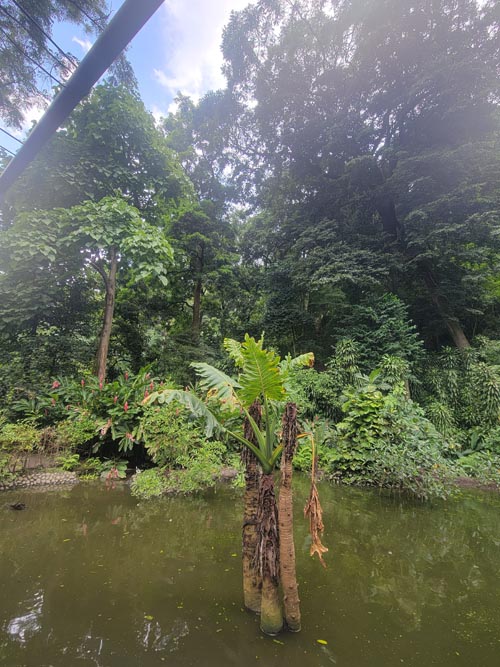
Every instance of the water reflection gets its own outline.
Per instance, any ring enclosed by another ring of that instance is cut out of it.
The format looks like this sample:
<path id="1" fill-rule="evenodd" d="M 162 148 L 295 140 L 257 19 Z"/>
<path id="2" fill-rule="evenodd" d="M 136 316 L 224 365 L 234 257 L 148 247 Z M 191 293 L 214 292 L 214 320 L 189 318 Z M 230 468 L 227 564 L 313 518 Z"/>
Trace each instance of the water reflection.
<path id="1" fill-rule="evenodd" d="M 240 496 L 227 490 L 197 498 L 167 498 L 153 503 L 137 503 L 122 485 L 111 491 L 98 486 L 85 486 L 51 494 L 22 493 L 15 496 L 27 504 L 25 513 L 0 512 L 0 625 L 5 633 L 0 643 L 0 663 L 13 667 L 24 665 L 65 667 L 75 662 L 103 667 L 152 666 L 174 660 L 176 667 L 198 664 L 247 666 L 256 664 L 313 667 L 335 664 L 347 667 L 378 667 L 396 665 L 463 667 L 472 664 L 496 667 L 500 643 L 500 587 L 496 586 L 500 560 L 500 496 L 468 493 L 459 499 L 432 506 L 412 503 L 372 492 L 323 486 L 321 490 L 326 527 L 325 542 L 329 547 L 327 571 L 310 558 L 306 523 L 300 520 L 308 483 L 297 480 L 297 548 L 304 631 L 296 636 L 282 636 L 275 642 L 260 637 L 255 617 L 241 610 L 240 535 Z"/>
<path id="2" fill-rule="evenodd" d="M 138 635 L 139 641 L 146 650 L 175 652 L 179 649 L 179 644 L 181 639 L 189 634 L 189 627 L 187 622 L 177 618 L 174 622 L 169 632 L 164 632 L 159 622 L 151 620 L 145 620 L 142 628 Z"/>
<path id="3" fill-rule="evenodd" d="M 42 614 L 44 599 L 43 591 L 39 590 L 23 607 L 27 606 L 27 611 L 21 615 L 11 619 L 6 626 L 6 631 L 11 638 L 21 643 L 25 643 L 30 639 L 41 629 L 41 625 L 40 621 Z"/>

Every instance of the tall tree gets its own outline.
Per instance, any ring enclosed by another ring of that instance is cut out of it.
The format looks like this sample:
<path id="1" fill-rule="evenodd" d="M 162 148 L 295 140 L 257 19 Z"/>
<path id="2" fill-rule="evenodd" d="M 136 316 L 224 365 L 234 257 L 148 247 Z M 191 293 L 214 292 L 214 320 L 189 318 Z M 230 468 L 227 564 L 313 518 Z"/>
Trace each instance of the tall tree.
<path id="1" fill-rule="evenodd" d="M 3 222 L 7 229 L 21 215 L 35 209 L 73 208 L 86 202 L 88 206 L 117 196 L 140 213 L 140 218 L 151 226 L 152 240 L 158 236 L 171 238 L 170 229 L 182 215 L 187 214 L 196 204 L 193 188 L 173 152 L 167 145 L 161 132 L 156 129 L 153 119 L 137 96 L 122 86 L 108 84 L 98 87 L 73 113 L 64 128 L 57 133 L 9 194 L 4 210 Z M 36 263 L 25 274 L 16 272 L 21 292 L 26 295 L 26 302 L 13 315 L 19 326 L 28 328 L 36 338 L 37 327 L 51 319 L 52 305 L 58 303 L 70 286 L 82 286 L 81 293 L 90 299 L 93 317 L 98 318 L 99 306 L 111 302 L 115 272 L 119 268 L 122 287 L 135 282 L 135 289 L 126 291 L 129 304 L 138 303 L 146 323 L 170 316 L 166 311 L 167 293 L 159 281 L 135 280 L 133 268 L 122 256 L 122 249 L 111 262 L 113 230 L 101 228 L 100 242 L 104 240 L 101 273 L 82 271 L 80 262 L 67 267 L 64 281 L 53 262 L 43 273 L 42 282 L 23 278 L 36 271 Z M 124 290 L 119 290 L 115 304 L 119 322 L 130 328 L 132 321 L 121 314 L 129 306 L 123 302 Z M 135 358 L 141 357 L 144 338 L 136 333 L 128 335 L 141 349 L 133 351 Z M 116 232 L 122 241 L 129 221 L 127 217 L 122 224 L 115 222 Z M 95 282 L 92 290 L 84 289 L 93 273 Z M 40 299 L 36 288 L 43 283 L 45 288 Z M 154 263 L 154 249 L 152 249 L 152 274 L 158 268 Z M 155 305 L 149 314 L 145 306 L 153 301 Z M 26 292 L 31 289 L 34 293 L 32 299 Z M 169 259 L 167 264 L 171 273 L 173 268 Z M 103 223 L 110 220 L 104 214 Z"/>
<path id="2" fill-rule="evenodd" d="M 92 201 L 67 209 L 57 209 L 20 214 L 14 223 L 2 236 L 3 272 L 0 283 L 4 315 L 15 312 L 20 317 L 29 315 L 37 321 L 44 315 L 46 304 L 34 300 L 28 313 L 23 313 L 19 306 L 19 295 L 29 289 L 29 299 L 33 300 L 33 285 L 19 281 L 20 274 L 25 277 L 29 269 L 46 271 L 55 283 L 81 279 L 90 270 L 95 270 L 102 280 L 104 289 L 104 298 L 102 324 L 96 356 L 95 369 L 100 382 L 104 382 L 105 377 L 117 289 L 121 272 L 126 268 L 129 281 L 139 282 L 152 275 L 163 284 L 167 283 L 168 270 L 172 262 L 172 249 L 162 230 L 146 222 L 134 208 L 120 198 L 104 198 L 97 203 Z"/>
<path id="3" fill-rule="evenodd" d="M 479 3 L 473 0 L 265 0 L 233 14 L 224 34 L 225 70 L 229 89 L 240 109 L 237 128 L 252 139 L 260 158 L 250 172 L 253 184 L 258 189 L 260 207 L 267 211 L 268 237 L 278 248 L 273 260 L 293 256 L 292 265 L 301 268 L 311 257 L 332 257 L 348 253 L 349 281 L 368 263 L 370 275 L 377 278 L 379 290 L 395 289 L 412 300 L 411 280 L 420 286 L 412 293 L 427 294 L 428 311 L 434 310 L 458 347 L 468 346 L 468 314 L 459 295 L 465 291 L 473 273 L 465 257 L 473 242 L 477 248 L 480 241 L 484 254 L 495 255 L 495 222 L 498 192 L 495 188 L 499 152 L 495 149 L 498 131 L 498 46 L 497 2 Z M 455 272 L 447 246 L 434 242 L 432 253 L 427 252 L 435 230 L 444 229 L 451 235 L 453 224 L 462 229 L 459 243 L 464 258 Z M 443 218 L 446 202 L 459 201 L 459 194 L 468 191 L 468 202 L 465 208 L 453 205 L 453 216 Z M 472 157 L 460 176 L 456 160 L 482 154 L 489 168 L 481 168 L 481 161 Z M 337 278 L 324 260 L 319 275 L 322 285 Z M 238 147 L 243 164 L 249 167 L 253 159 L 242 141 Z M 489 300 L 483 289 L 473 309 L 486 307 Z M 321 243 L 310 243 L 318 226 L 322 225 Z M 372 264 L 385 268 L 385 276 L 371 273 Z M 417 223 L 423 210 L 429 224 L 425 228 Z M 481 215 L 483 231 L 476 232 L 476 218 Z"/>

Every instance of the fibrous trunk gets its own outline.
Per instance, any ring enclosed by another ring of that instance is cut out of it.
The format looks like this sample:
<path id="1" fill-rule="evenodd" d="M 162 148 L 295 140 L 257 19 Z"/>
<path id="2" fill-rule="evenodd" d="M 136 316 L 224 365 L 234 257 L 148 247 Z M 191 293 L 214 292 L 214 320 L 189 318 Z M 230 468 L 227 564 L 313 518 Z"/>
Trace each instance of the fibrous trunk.
<path id="1" fill-rule="evenodd" d="M 297 444 L 297 409 L 295 404 L 289 402 L 286 406 L 283 418 L 283 452 L 281 462 L 281 480 L 279 498 L 279 532 L 281 581 L 284 598 L 284 616 L 289 631 L 298 632 L 301 627 L 300 603 L 296 575 L 296 567 L 293 531 L 293 504 L 292 481 L 293 468 L 292 463 Z"/>
<path id="2" fill-rule="evenodd" d="M 274 635 L 280 632 L 283 626 L 283 619 L 279 595 L 279 537 L 277 505 L 274 490 L 274 484 L 273 473 L 262 475 L 260 483 L 258 521 L 259 537 L 257 553 L 257 561 L 262 581 L 261 620 L 261 629 L 265 634 Z"/>
<path id="3" fill-rule="evenodd" d="M 110 254 L 110 269 L 109 274 L 105 280 L 105 299 L 103 321 L 96 358 L 96 373 L 100 382 L 105 382 L 108 355 L 114 312 L 116 288 L 116 280 L 118 264 L 117 256 L 115 248 L 112 248 Z"/>
<path id="4" fill-rule="evenodd" d="M 258 518 L 259 487 L 261 475 L 261 470 L 254 453 L 248 448 L 244 448 L 242 456 L 245 467 L 245 480 L 244 511 L 242 537 L 243 590 L 245 607 L 259 614 L 261 607 L 262 581 L 259 570 L 257 560 L 258 530 L 257 522 Z M 261 419 L 261 406 L 257 400 L 249 409 L 249 413 L 257 424 L 260 425 Z M 245 418 L 244 429 L 244 437 L 257 446 L 254 433 L 249 421 Z"/>

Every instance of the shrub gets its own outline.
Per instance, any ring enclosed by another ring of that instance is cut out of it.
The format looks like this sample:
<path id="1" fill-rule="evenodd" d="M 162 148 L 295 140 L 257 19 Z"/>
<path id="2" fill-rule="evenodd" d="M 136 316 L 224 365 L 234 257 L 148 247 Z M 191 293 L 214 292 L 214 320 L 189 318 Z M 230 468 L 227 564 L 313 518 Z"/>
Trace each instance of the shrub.
<path id="1" fill-rule="evenodd" d="M 79 467 L 80 463 L 80 455 L 73 453 L 66 453 L 58 456 L 55 461 L 57 466 L 66 471 L 73 471 Z"/>
<path id="2" fill-rule="evenodd" d="M 500 456 L 486 451 L 478 451 L 459 458 L 456 462 L 456 469 L 458 474 L 462 473 L 472 478 L 476 479 L 483 484 L 495 484 L 500 487 Z"/>
<path id="3" fill-rule="evenodd" d="M 16 478 L 15 465 L 13 470 L 12 462 L 13 463 L 11 455 L 0 451 L 0 484 L 8 484 Z"/>
<path id="4" fill-rule="evenodd" d="M 100 463 L 100 467 L 101 477 L 104 479 L 126 479 L 127 465 L 128 467 L 127 461 L 120 459 L 109 459 Z"/>
<path id="5" fill-rule="evenodd" d="M 94 441 L 97 437 L 97 432 L 96 423 L 92 418 L 84 414 L 80 414 L 75 420 L 67 419 L 58 423 L 55 428 L 55 441 L 59 449 L 75 450 Z"/>
<path id="6" fill-rule="evenodd" d="M 203 433 L 193 420 L 189 418 L 189 414 L 186 409 L 178 405 L 171 403 L 158 408 L 148 409 L 142 421 L 142 432 L 145 446 L 147 451 L 154 463 L 161 467 L 176 465 L 178 458 L 188 456 L 193 450 L 205 445 L 206 439 Z"/>
<path id="7" fill-rule="evenodd" d="M 346 400 L 343 406 L 344 418 L 337 426 L 340 437 L 331 456 L 333 474 L 347 482 L 377 485 L 408 492 L 421 498 L 447 495 L 452 472 L 451 466 L 444 457 L 445 445 L 441 436 L 430 421 L 426 419 L 421 408 L 408 398 L 402 382 L 391 389 L 382 383 L 377 384 L 378 376 L 374 371 L 364 386 L 349 389 L 346 393 Z"/>
<path id="8" fill-rule="evenodd" d="M 37 445 L 40 438 L 40 432 L 32 422 L 26 421 L 22 421 L 17 423 L 8 423 L 3 425 L 0 430 L 0 448 L 5 451 L 14 452 L 31 452 Z"/>
<path id="9" fill-rule="evenodd" d="M 119 452 L 130 452 L 135 444 L 142 443 L 142 421 L 146 408 L 143 403 L 145 398 L 163 384 L 152 378 L 148 367 L 144 367 L 136 375 L 126 372 L 114 380 L 102 383 L 94 376 L 86 376 L 78 380 L 61 378 L 54 381 L 48 395 L 49 408 L 44 408 L 44 414 L 54 422 L 61 420 L 73 420 L 78 424 L 73 427 L 69 425 L 62 427 L 62 437 L 74 443 L 85 444 L 98 435 L 93 448 L 94 453 L 103 442 L 110 439 L 118 444 Z"/>
<path id="10" fill-rule="evenodd" d="M 131 486 L 131 493 L 136 497 L 143 499 L 149 499 L 163 495 L 167 489 L 167 480 L 164 470 L 159 468 L 153 468 L 140 472 L 134 476 Z"/>
<path id="11" fill-rule="evenodd" d="M 103 466 L 102 462 L 98 458 L 90 457 L 80 462 L 80 465 L 78 471 L 79 477 L 88 480 L 96 479 L 100 476 L 102 472 Z"/>
<path id="12" fill-rule="evenodd" d="M 226 451 L 225 447 L 222 443 L 215 441 L 211 441 L 206 443 L 191 455 L 179 456 L 176 461 L 178 465 L 182 466 L 183 470 L 172 470 L 167 478 L 167 488 L 169 491 L 182 493 L 192 493 L 213 487 L 220 473 Z"/>

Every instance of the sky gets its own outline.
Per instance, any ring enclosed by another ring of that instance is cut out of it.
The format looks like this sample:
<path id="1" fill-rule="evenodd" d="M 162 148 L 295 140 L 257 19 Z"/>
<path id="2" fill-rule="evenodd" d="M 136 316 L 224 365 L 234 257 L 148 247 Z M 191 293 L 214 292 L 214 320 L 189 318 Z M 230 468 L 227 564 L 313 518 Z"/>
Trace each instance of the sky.
<path id="1" fill-rule="evenodd" d="M 220 49 L 223 28 L 228 21 L 232 10 L 240 10 L 253 0 L 164 0 L 163 4 L 130 44 L 127 55 L 135 71 L 143 101 L 157 119 L 174 109 L 173 101 L 178 91 L 188 95 L 197 100 L 207 91 L 223 87 L 225 82 L 221 72 L 222 58 Z M 53 38 L 65 50 L 82 59 L 92 45 L 95 36 L 84 31 L 81 26 L 69 23 L 54 25 Z M 22 138 L 30 126 L 43 115 L 44 108 L 33 108 L 27 115 L 24 130 L 14 134 Z M 124 0 L 107 0 L 114 14 Z M 15 143 L 2 136 L 2 143 L 13 151 L 18 147 Z"/>

